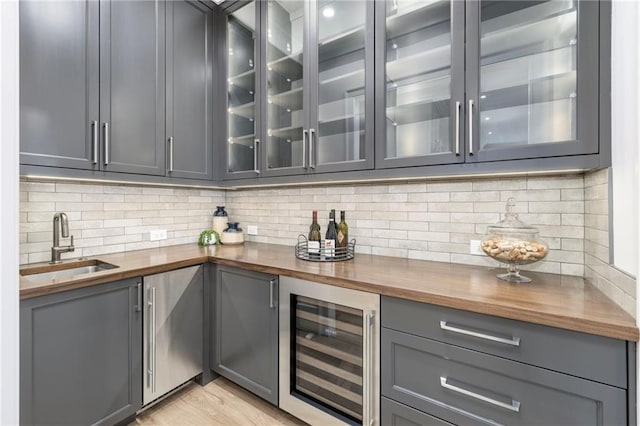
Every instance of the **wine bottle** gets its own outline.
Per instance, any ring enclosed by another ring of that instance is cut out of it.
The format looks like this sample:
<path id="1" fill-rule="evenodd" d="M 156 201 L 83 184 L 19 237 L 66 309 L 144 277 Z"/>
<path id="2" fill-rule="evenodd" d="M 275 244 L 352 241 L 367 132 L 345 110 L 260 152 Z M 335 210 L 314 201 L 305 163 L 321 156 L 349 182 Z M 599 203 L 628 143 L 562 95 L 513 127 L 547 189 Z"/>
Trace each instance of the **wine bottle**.
<path id="1" fill-rule="evenodd" d="M 329 259 L 333 259 L 335 256 L 335 251 L 337 235 L 336 227 L 335 222 L 335 210 L 331 210 L 329 221 L 325 237 L 324 246 L 324 252 L 325 258 Z"/>
<path id="2" fill-rule="evenodd" d="M 340 222 L 337 226 L 337 236 L 336 247 L 344 249 L 339 252 L 345 254 L 346 254 L 346 248 L 348 244 L 348 226 L 345 220 L 345 211 L 340 211 Z"/>
<path id="3" fill-rule="evenodd" d="M 314 210 L 312 213 L 312 224 L 310 225 L 310 229 L 308 237 L 308 253 L 310 258 L 315 259 L 320 259 L 320 245 L 321 239 L 320 226 L 317 221 L 317 211 Z"/>

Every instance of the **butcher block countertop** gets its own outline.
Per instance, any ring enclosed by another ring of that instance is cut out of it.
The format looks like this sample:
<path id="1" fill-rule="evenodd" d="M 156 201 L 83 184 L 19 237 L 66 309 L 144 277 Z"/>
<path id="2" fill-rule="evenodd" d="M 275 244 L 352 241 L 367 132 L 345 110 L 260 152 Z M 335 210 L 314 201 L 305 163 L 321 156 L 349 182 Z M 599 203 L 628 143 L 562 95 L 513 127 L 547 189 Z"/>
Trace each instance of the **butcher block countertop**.
<path id="1" fill-rule="evenodd" d="M 97 256 L 99 260 L 120 266 L 118 268 L 47 282 L 35 282 L 24 276 L 20 278 L 20 298 L 24 299 L 140 276 L 152 274 L 201 263 L 210 262 L 303 279 L 348 288 L 454 308 L 625 340 L 638 341 L 638 329 L 633 318 L 583 278 L 542 273 L 526 272 L 534 281 L 529 284 L 510 284 L 496 278 L 498 269 L 390 257 L 356 254 L 355 259 L 346 262 L 326 263 L 303 261 L 294 257 L 294 247 L 254 243 L 246 243 L 239 246 L 216 246 L 202 247 L 192 244 Z M 22 268 L 30 268 L 37 265 L 29 265 Z"/>

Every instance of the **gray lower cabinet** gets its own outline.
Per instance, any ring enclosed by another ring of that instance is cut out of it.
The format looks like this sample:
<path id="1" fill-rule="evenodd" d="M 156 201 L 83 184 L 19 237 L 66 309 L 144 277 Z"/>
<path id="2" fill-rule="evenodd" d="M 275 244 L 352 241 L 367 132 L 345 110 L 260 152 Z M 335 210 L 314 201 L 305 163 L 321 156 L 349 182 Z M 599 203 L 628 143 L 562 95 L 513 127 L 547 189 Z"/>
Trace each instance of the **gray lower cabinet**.
<path id="1" fill-rule="evenodd" d="M 390 424 L 440 424 L 411 410 L 454 424 L 567 425 L 618 425 L 635 424 L 629 419 L 628 402 L 635 387 L 634 373 L 629 373 L 627 342 L 451 309 L 410 301 L 385 297 L 382 301 L 381 372 L 382 396 L 390 400 L 382 406 L 382 419 L 388 419 Z"/>
<path id="2" fill-rule="evenodd" d="M 278 277 L 256 272 L 218 265 L 213 294 L 214 305 L 212 319 L 213 334 L 211 354 L 211 366 L 214 371 L 275 405 L 278 403 L 278 311 L 277 307 Z"/>
<path id="3" fill-rule="evenodd" d="M 20 424 L 115 424 L 134 414 L 141 407 L 142 395 L 142 313 L 140 279 L 130 279 L 121 281 L 24 300 L 20 306 Z"/>
<path id="4" fill-rule="evenodd" d="M 210 9 L 198 2 L 181 0 L 167 2 L 166 43 L 167 60 L 166 77 L 166 124 L 167 146 L 167 176 L 173 177 L 211 180 L 213 176 L 213 130 L 212 126 L 213 110 L 213 15 Z"/>
<path id="5" fill-rule="evenodd" d="M 381 397 L 381 425 L 388 426 L 451 426 L 452 424 L 412 408 L 406 405 L 397 402 L 385 397 Z"/>

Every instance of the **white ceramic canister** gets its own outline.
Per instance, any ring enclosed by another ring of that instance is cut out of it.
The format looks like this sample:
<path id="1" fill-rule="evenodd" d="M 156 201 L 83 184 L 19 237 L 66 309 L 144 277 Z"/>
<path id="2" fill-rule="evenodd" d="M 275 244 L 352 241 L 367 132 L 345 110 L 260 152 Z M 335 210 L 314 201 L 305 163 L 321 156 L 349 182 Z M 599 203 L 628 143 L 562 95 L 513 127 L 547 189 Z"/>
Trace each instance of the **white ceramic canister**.
<path id="1" fill-rule="evenodd" d="M 213 217 L 212 229 L 218 233 L 221 237 L 223 231 L 228 228 L 228 215 L 226 211 L 224 206 L 217 206 L 216 209 L 218 209 L 214 212 Z"/>

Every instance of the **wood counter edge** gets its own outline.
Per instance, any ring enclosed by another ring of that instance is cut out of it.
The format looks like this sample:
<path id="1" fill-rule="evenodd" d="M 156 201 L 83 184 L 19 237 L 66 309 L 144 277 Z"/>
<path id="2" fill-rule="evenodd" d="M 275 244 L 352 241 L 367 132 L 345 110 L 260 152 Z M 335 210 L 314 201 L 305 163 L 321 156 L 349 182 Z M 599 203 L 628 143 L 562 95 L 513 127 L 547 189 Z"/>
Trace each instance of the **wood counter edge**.
<path id="1" fill-rule="evenodd" d="M 385 296 L 396 297 L 445 307 L 559 328 L 623 340 L 638 342 L 640 338 L 639 329 L 634 325 L 605 323 L 588 319 L 537 311 L 520 306 L 509 307 L 501 304 L 463 299 L 457 297 L 405 289 L 392 288 L 377 284 L 358 281 L 352 279 L 335 277 L 274 266 L 259 264 L 239 259 L 231 259 L 219 256 L 214 253 L 207 253 L 152 265 L 111 270 L 90 274 L 85 277 L 46 285 L 40 285 L 29 288 L 20 289 L 20 300 L 107 283 L 119 280 L 154 274 L 203 263 L 211 263 L 239 267 L 268 274 L 281 275 L 352 289 L 375 293 Z"/>

